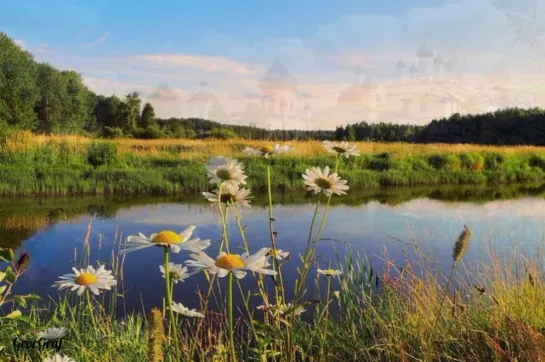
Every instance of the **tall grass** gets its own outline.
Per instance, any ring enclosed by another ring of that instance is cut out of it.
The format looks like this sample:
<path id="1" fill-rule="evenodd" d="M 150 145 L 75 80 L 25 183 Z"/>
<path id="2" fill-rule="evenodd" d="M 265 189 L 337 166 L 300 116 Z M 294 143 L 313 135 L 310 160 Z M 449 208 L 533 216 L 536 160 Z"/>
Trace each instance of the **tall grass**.
<path id="1" fill-rule="evenodd" d="M 250 182 L 249 186 L 255 190 L 267 191 L 267 164 L 261 159 L 245 157 L 241 152 L 246 144 L 257 148 L 266 145 L 265 141 L 221 140 L 143 140 L 121 139 L 110 141 L 95 140 L 77 136 L 41 136 L 23 132 L 14 134 L 0 141 L 0 195 L 78 195 L 82 194 L 131 195 L 174 195 L 205 191 L 206 179 L 202 165 L 210 156 L 223 155 L 237 158 L 246 164 Z M 391 187 L 424 185 L 463 184 L 502 184 L 545 180 L 545 149 L 538 147 L 495 147 L 468 145 L 381 143 L 357 143 L 363 156 L 353 159 L 340 161 L 344 175 L 353 187 Z M 304 190 L 299 175 L 307 168 L 317 164 L 334 166 L 331 159 L 323 154 L 321 143 L 314 141 L 298 141 L 290 143 L 296 147 L 294 153 L 273 161 L 272 165 L 275 169 L 275 181 L 272 186 L 275 191 Z"/>

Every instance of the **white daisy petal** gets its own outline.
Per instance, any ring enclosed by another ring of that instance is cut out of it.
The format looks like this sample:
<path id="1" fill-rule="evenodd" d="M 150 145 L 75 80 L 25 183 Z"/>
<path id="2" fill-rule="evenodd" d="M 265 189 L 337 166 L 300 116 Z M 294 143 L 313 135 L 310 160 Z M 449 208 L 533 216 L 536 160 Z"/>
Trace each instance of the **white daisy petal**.
<path id="1" fill-rule="evenodd" d="M 94 294 L 98 295 L 101 289 L 110 290 L 113 285 L 114 287 L 117 283 L 112 275 L 112 271 L 108 271 L 102 266 L 95 270 L 92 266 L 87 266 L 89 267 L 79 270 L 73 268 L 75 274 L 66 274 L 60 277 L 58 281 L 52 286 L 62 290 L 67 288 L 71 288 L 71 291 L 77 291 L 77 295 L 81 295 L 88 289 Z"/>
<path id="2" fill-rule="evenodd" d="M 190 309 L 186 307 L 181 303 L 177 303 L 173 302 L 171 306 L 169 308 L 173 311 L 188 317 L 195 317 L 204 318 L 205 316 L 201 313 L 197 311 L 194 309 Z"/>
<path id="3" fill-rule="evenodd" d="M 39 338 L 43 338 L 49 340 L 57 340 L 62 338 L 66 336 L 67 332 L 65 328 L 57 328 L 53 327 L 41 332 L 39 332 L 38 335 Z"/>
<path id="4" fill-rule="evenodd" d="M 337 173 L 329 174 L 329 168 L 327 165 L 323 171 L 317 168 L 307 169 L 303 175 L 304 182 L 308 187 L 308 191 L 312 191 L 316 194 L 322 192 L 327 196 L 334 194 L 341 195 L 345 195 L 349 187 L 346 180 L 342 180 Z"/>
<path id="5" fill-rule="evenodd" d="M 61 354 L 57 354 L 51 357 L 48 357 L 42 360 L 42 362 L 76 362 L 76 361 L 67 356 Z"/>

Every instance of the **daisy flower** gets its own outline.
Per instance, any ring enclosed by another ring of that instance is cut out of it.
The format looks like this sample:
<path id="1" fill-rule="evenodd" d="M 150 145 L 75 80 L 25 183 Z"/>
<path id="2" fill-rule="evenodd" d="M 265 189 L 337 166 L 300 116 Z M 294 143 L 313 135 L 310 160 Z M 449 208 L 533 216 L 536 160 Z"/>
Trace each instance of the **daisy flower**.
<path id="1" fill-rule="evenodd" d="M 305 181 L 303 182 L 308 186 L 308 191 L 313 191 L 316 195 L 322 191 L 327 197 L 333 194 L 342 195 L 346 195 L 345 191 L 349 189 L 349 187 L 346 180 L 342 180 L 337 173 L 329 174 L 329 168 L 327 165 L 322 171 L 319 167 L 314 167 L 311 169 L 307 169 L 302 176 Z"/>
<path id="2" fill-rule="evenodd" d="M 183 266 L 182 264 L 176 264 L 172 262 L 169 262 L 169 279 L 175 283 L 176 285 L 179 281 L 183 281 L 182 282 L 190 276 L 188 273 L 188 268 Z M 160 265 L 159 268 L 162 274 L 163 274 L 163 278 L 165 278 L 165 270 L 164 265 Z"/>
<path id="3" fill-rule="evenodd" d="M 275 249 L 274 252 L 272 248 L 271 248 L 268 253 L 269 256 L 273 256 L 274 257 L 278 260 L 282 260 L 287 258 L 291 255 L 290 254 L 289 252 L 286 252 L 280 249 Z"/>
<path id="4" fill-rule="evenodd" d="M 323 270 L 318 268 L 317 271 L 318 274 L 321 274 L 329 277 L 334 276 L 339 276 L 343 274 L 343 272 L 339 270 L 329 269 Z"/>
<path id="5" fill-rule="evenodd" d="M 177 303 L 173 302 L 170 308 L 173 311 L 181 314 L 188 317 L 195 317 L 204 318 L 205 316 L 201 313 L 197 311 L 195 310 L 197 309 L 190 309 L 186 307 L 181 303 Z"/>
<path id="6" fill-rule="evenodd" d="M 241 188 L 237 185 L 232 186 L 222 187 L 221 198 L 221 202 L 228 205 L 233 205 L 243 207 L 250 207 L 250 199 L 254 197 L 250 195 L 251 191 L 248 189 Z M 218 198 L 219 190 L 217 189 L 211 192 L 204 192 L 202 193 L 208 201 L 214 203 L 218 203 Z"/>
<path id="7" fill-rule="evenodd" d="M 291 303 L 287 303 L 289 304 L 281 304 L 280 306 L 274 305 L 269 305 L 268 307 L 263 305 L 256 307 L 259 310 L 267 311 L 270 310 L 277 311 L 279 314 L 284 315 L 287 311 L 289 315 L 291 312 L 295 312 L 295 315 L 298 316 L 307 311 L 301 306 L 297 306 L 294 311 L 293 308 L 294 308 Z"/>
<path id="8" fill-rule="evenodd" d="M 293 146 L 286 146 L 288 145 L 281 146 L 280 144 L 276 144 L 275 146 L 268 145 L 257 149 L 253 148 L 247 147 L 243 150 L 243 152 L 249 155 L 255 155 L 264 156 L 267 158 L 271 155 L 291 152 L 291 151 L 295 150 Z"/>
<path id="9" fill-rule="evenodd" d="M 61 327 L 62 328 L 58 328 L 52 327 L 54 328 L 49 328 L 43 332 L 39 332 L 38 335 L 39 338 L 43 338 L 49 340 L 57 340 L 63 338 L 67 333 L 66 329 Z"/>
<path id="10" fill-rule="evenodd" d="M 334 153 L 341 156 L 348 158 L 351 156 L 360 156 L 360 152 L 356 145 L 352 145 L 345 141 L 340 142 L 323 141 L 323 145 L 329 153 Z"/>
<path id="11" fill-rule="evenodd" d="M 179 234 L 173 231 L 167 230 L 152 234 L 148 237 L 141 233 L 138 236 L 132 235 L 127 238 L 128 247 L 120 252 L 125 253 L 153 246 L 160 246 L 170 248 L 174 253 L 178 253 L 182 250 L 188 250 L 192 252 L 198 252 L 204 250 L 210 245 L 210 239 L 202 240 L 198 239 L 200 238 L 190 239 L 196 226 L 191 225 Z"/>
<path id="12" fill-rule="evenodd" d="M 244 278 L 248 271 L 269 275 L 277 275 L 276 271 L 266 268 L 271 265 L 267 262 L 268 256 L 269 248 L 263 248 L 253 255 L 246 253 L 241 255 L 235 254 L 228 254 L 221 252 L 216 261 L 203 252 L 190 255 L 194 260 L 185 261 L 187 266 L 194 268 L 195 272 L 206 270 L 211 274 L 214 274 L 221 278 L 227 276 L 231 271 L 239 279 Z"/>
<path id="13" fill-rule="evenodd" d="M 207 172 L 207 176 L 210 183 L 220 185 L 222 182 L 225 185 L 237 186 L 240 184 L 246 184 L 246 176 L 243 171 L 244 165 L 236 160 L 223 157 L 216 157 L 211 159 L 205 167 Z"/>
<path id="14" fill-rule="evenodd" d="M 76 362 L 76 361 L 69 357 L 61 354 L 55 354 L 55 355 L 51 357 L 46 358 L 41 362 Z"/>
<path id="15" fill-rule="evenodd" d="M 98 295 L 100 289 L 110 290 L 112 286 L 115 286 L 117 282 L 112 275 L 112 271 L 106 270 L 102 264 L 96 271 L 91 265 L 84 269 L 71 268 L 75 272 L 72 274 L 66 274 L 60 277 L 58 281 L 52 286 L 62 290 L 67 288 L 71 288 L 71 291 L 77 291 L 77 295 L 82 295 L 88 288 L 93 294 Z"/>

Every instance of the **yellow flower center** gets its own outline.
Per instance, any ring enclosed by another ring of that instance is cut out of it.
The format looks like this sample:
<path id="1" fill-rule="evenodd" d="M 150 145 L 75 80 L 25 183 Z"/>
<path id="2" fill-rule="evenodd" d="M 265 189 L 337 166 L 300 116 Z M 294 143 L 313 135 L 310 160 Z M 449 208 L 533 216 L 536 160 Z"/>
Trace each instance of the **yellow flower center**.
<path id="1" fill-rule="evenodd" d="M 162 231 L 155 236 L 152 240 L 153 243 L 172 244 L 176 244 L 180 243 L 184 241 L 180 235 L 181 234 L 179 234 L 173 231 L 167 230 L 166 231 Z"/>
<path id="2" fill-rule="evenodd" d="M 280 255 L 281 251 L 278 249 L 274 249 L 276 250 L 271 249 L 269 252 L 270 257 L 271 256 L 275 256 L 276 257 Z"/>
<path id="3" fill-rule="evenodd" d="M 333 147 L 333 150 L 340 154 L 342 154 L 346 152 L 346 149 L 343 148 L 338 146 L 334 146 L 336 147 Z"/>
<path id="4" fill-rule="evenodd" d="M 222 269 L 231 270 L 244 267 L 246 265 L 242 257 L 236 254 L 228 254 L 219 258 L 215 263 L 216 266 Z"/>
<path id="5" fill-rule="evenodd" d="M 82 274 L 75 278 L 75 282 L 80 285 L 87 286 L 94 284 L 97 282 L 97 278 L 95 274 L 91 273 L 82 273 Z"/>
<path id="6" fill-rule="evenodd" d="M 271 153 L 273 151 L 274 147 L 269 145 L 263 147 L 259 150 L 263 153 Z"/>
<path id="7" fill-rule="evenodd" d="M 330 189 L 333 185 L 333 184 L 329 179 L 323 178 L 318 178 L 314 181 L 316 185 L 322 189 Z"/>
<path id="8" fill-rule="evenodd" d="M 322 271 L 327 275 L 332 276 L 336 275 L 336 271 L 333 269 L 329 269 Z"/>

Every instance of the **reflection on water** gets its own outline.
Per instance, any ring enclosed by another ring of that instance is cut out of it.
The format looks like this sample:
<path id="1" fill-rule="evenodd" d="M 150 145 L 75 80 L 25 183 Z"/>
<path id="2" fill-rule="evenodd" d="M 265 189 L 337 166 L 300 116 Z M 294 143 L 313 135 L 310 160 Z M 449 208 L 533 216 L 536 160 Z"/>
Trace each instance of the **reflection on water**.
<path id="1" fill-rule="evenodd" d="M 336 260 L 336 252 L 344 252 L 346 242 L 356 251 L 364 251 L 374 265 L 380 266 L 385 255 L 400 266 L 404 263 L 404 253 L 411 253 L 413 249 L 400 242 L 418 242 L 419 248 L 432 256 L 437 263 L 447 265 L 451 262 L 452 245 L 464 224 L 470 225 L 474 234 L 467 258 L 470 262 L 487 257 L 486 248 L 491 247 L 497 250 L 508 250 L 513 247 L 534 251 L 543 239 L 542 221 L 545 217 L 545 200 L 542 186 L 517 186 L 506 188 L 454 188 L 379 190 L 356 193 L 344 198 L 335 198 L 323 236 L 324 240 L 318 249 L 319 261 L 322 267 Z M 203 202 L 203 198 L 196 196 L 179 199 L 113 200 L 90 198 L 19 199 L 2 199 L 0 213 L 0 242 L 2 247 L 16 247 L 18 252 L 28 250 L 32 256 L 32 264 L 17 287 L 18 291 L 57 295 L 51 286 L 59 275 L 70 271 L 75 255 L 80 257 L 91 218 L 92 224 L 89 235 L 92 261 L 99 260 L 107 262 L 111 259 L 114 241 L 139 232 L 149 234 L 164 229 L 181 230 L 190 224 L 198 225 L 194 236 L 212 239 L 213 243 L 208 251 L 212 256 L 217 253 L 222 231 L 218 213 L 215 207 Z M 278 247 L 290 251 L 294 257 L 284 268 L 285 282 L 289 285 L 294 281 L 299 263 L 297 256 L 304 251 L 316 198 L 300 194 L 290 194 L 274 197 L 279 203 L 275 208 L 276 228 L 278 232 Z M 159 270 L 163 255 L 160 249 L 147 249 L 128 254 L 124 263 L 125 304 L 129 308 L 141 308 L 141 301 L 146 306 L 160 305 L 162 293 L 153 293 L 162 290 L 163 284 Z M 258 196 L 250 209 L 244 210 L 243 224 L 248 226 L 247 235 L 252 252 L 269 245 L 266 198 Z M 175 289 L 176 300 L 182 300 L 190 306 L 197 307 L 196 284 L 205 282 L 204 275 L 196 275 Z M 243 244 L 234 219 L 229 225 L 231 243 L 236 248 L 241 248 Z M 187 252 L 173 255 L 173 261 L 179 263 L 188 259 Z M 243 280 L 253 288 L 251 277 Z"/>

